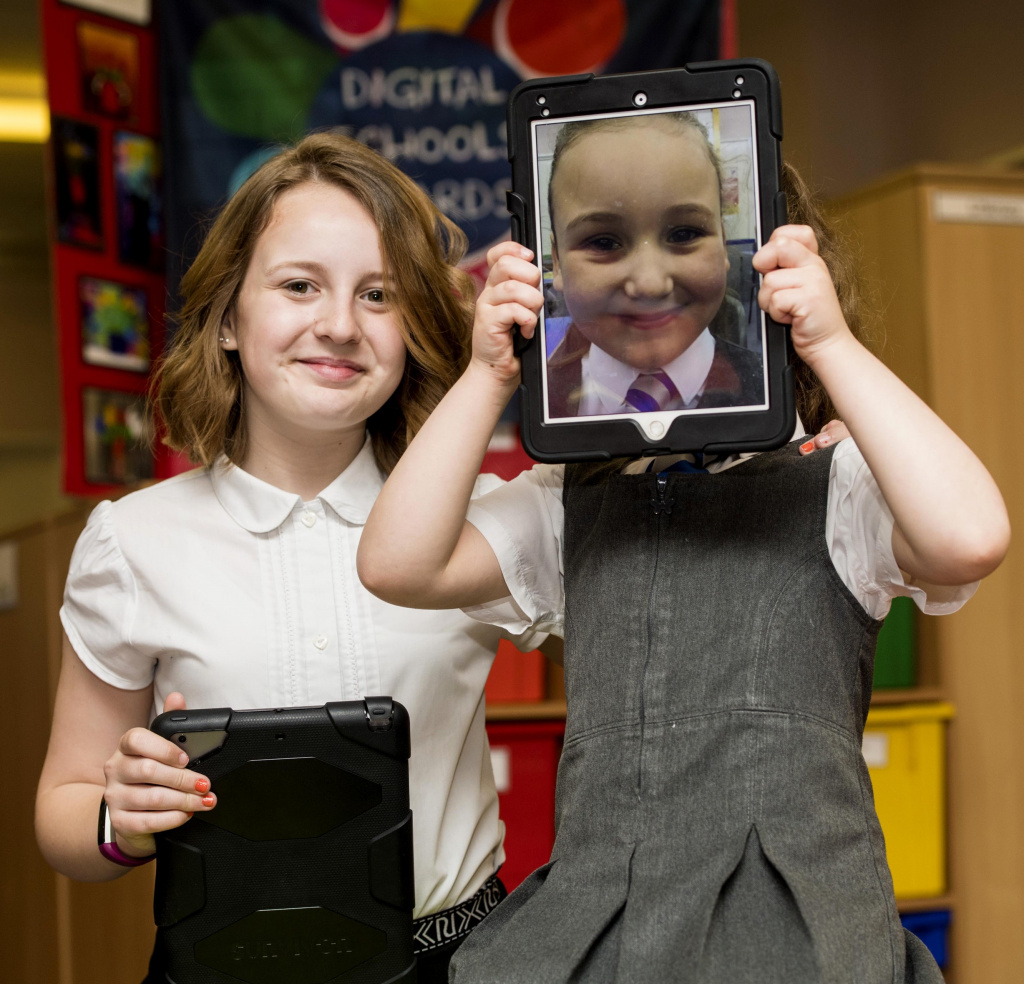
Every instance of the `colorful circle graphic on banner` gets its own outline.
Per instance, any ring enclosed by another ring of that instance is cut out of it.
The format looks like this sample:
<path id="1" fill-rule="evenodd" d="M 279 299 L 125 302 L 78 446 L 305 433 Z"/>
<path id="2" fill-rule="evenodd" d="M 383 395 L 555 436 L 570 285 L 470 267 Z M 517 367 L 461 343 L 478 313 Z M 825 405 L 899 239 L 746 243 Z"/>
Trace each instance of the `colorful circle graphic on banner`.
<path id="1" fill-rule="evenodd" d="M 197 43 L 190 72 L 191 91 L 206 119 L 230 134 L 272 141 L 291 141 L 301 138 L 303 113 L 336 61 L 336 56 L 332 51 L 314 43 L 273 16 L 248 14 L 222 18 L 211 25 Z"/>
<path id="2" fill-rule="evenodd" d="M 468 236 L 472 253 L 508 235 L 505 192 L 509 185 L 504 105 L 511 90 L 520 80 L 514 71 L 491 51 L 471 39 L 432 32 L 417 32 L 394 36 L 344 58 L 315 97 L 307 123 L 310 129 L 336 125 L 391 159 L 423 187 L 443 212 L 456 221 Z"/>
<path id="3" fill-rule="evenodd" d="M 623 0 L 561 0 L 556 5 L 547 0 L 499 0 L 494 19 L 494 42 L 496 51 L 525 77 L 598 72 L 617 50 L 625 34 L 627 23 L 627 14 Z"/>
<path id="4" fill-rule="evenodd" d="M 364 0 L 354 3 L 350 0 L 319 0 L 320 20 L 324 31 L 339 48 L 347 50 L 357 50 L 382 39 L 392 32 L 395 22 L 395 0 Z"/>

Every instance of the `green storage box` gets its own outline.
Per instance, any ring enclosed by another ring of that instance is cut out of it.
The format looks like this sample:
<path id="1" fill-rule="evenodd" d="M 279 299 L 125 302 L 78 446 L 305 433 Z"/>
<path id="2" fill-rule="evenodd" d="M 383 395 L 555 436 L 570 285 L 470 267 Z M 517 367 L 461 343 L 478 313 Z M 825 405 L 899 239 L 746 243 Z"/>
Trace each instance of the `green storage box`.
<path id="1" fill-rule="evenodd" d="M 910 598 L 898 597 L 893 599 L 890 611 L 886 617 L 878 637 L 876 652 L 873 682 L 875 688 L 901 688 L 914 686 L 916 682 L 916 636 L 915 632 L 916 606 Z"/>

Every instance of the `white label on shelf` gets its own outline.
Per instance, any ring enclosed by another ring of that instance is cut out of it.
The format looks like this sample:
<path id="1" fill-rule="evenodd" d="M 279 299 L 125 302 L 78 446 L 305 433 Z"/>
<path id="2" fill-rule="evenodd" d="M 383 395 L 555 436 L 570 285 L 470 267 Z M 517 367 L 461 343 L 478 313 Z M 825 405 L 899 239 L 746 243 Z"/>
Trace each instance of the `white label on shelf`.
<path id="1" fill-rule="evenodd" d="M 1024 195 L 1005 195 L 981 193 L 940 191 L 932 192 L 932 217 L 938 222 L 1008 225 L 1024 225 Z"/>
<path id="2" fill-rule="evenodd" d="M 16 541 L 10 540 L 0 543 L 0 610 L 7 610 L 15 608 L 18 603 L 18 546 Z"/>
<path id="3" fill-rule="evenodd" d="M 497 792 L 502 793 L 508 792 L 511 788 L 511 749 L 503 746 L 493 747 L 490 750 L 492 766 Z"/>
<path id="4" fill-rule="evenodd" d="M 865 731 L 862 744 L 862 751 L 865 762 L 869 768 L 885 768 L 889 762 L 889 736 L 885 732 Z"/>

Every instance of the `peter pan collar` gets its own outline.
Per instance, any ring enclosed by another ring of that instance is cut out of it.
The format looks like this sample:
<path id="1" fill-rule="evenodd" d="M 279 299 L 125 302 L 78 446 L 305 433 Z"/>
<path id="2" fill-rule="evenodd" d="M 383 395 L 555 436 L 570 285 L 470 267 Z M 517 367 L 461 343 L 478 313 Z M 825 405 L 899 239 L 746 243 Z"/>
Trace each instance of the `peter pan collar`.
<path id="1" fill-rule="evenodd" d="M 303 507 L 303 498 L 297 494 L 286 492 L 246 472 L 222 455 L 209 470 L 215 495 L 225 510 L 237 524 L 251 533 L 266 533 L 278 528 L 295 509 Z M 371 442 L 368 436 L 360 451 L 349 465 L 330 485 L 320 492 L 317 498 L 332 508 L 341 519 L 355 525 L 364 525 L 374 502 L 384 482 L 374 455 Z"/>

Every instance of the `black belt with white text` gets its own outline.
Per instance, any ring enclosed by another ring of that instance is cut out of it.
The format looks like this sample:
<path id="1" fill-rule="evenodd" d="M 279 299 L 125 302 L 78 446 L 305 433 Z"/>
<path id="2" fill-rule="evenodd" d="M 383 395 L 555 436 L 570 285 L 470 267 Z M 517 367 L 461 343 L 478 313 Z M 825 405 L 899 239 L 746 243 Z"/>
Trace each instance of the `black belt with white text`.
<path id="1" fill-rule="evenodd" d="M 492 910 L 507 896 L 507 891 L 497 875 L 493 875 L 472 897 L 454 906 L 414 920 L 413 925 L 413 939 L 414 951 L 419 954 L 452 944 L 463 939 Z"/>

